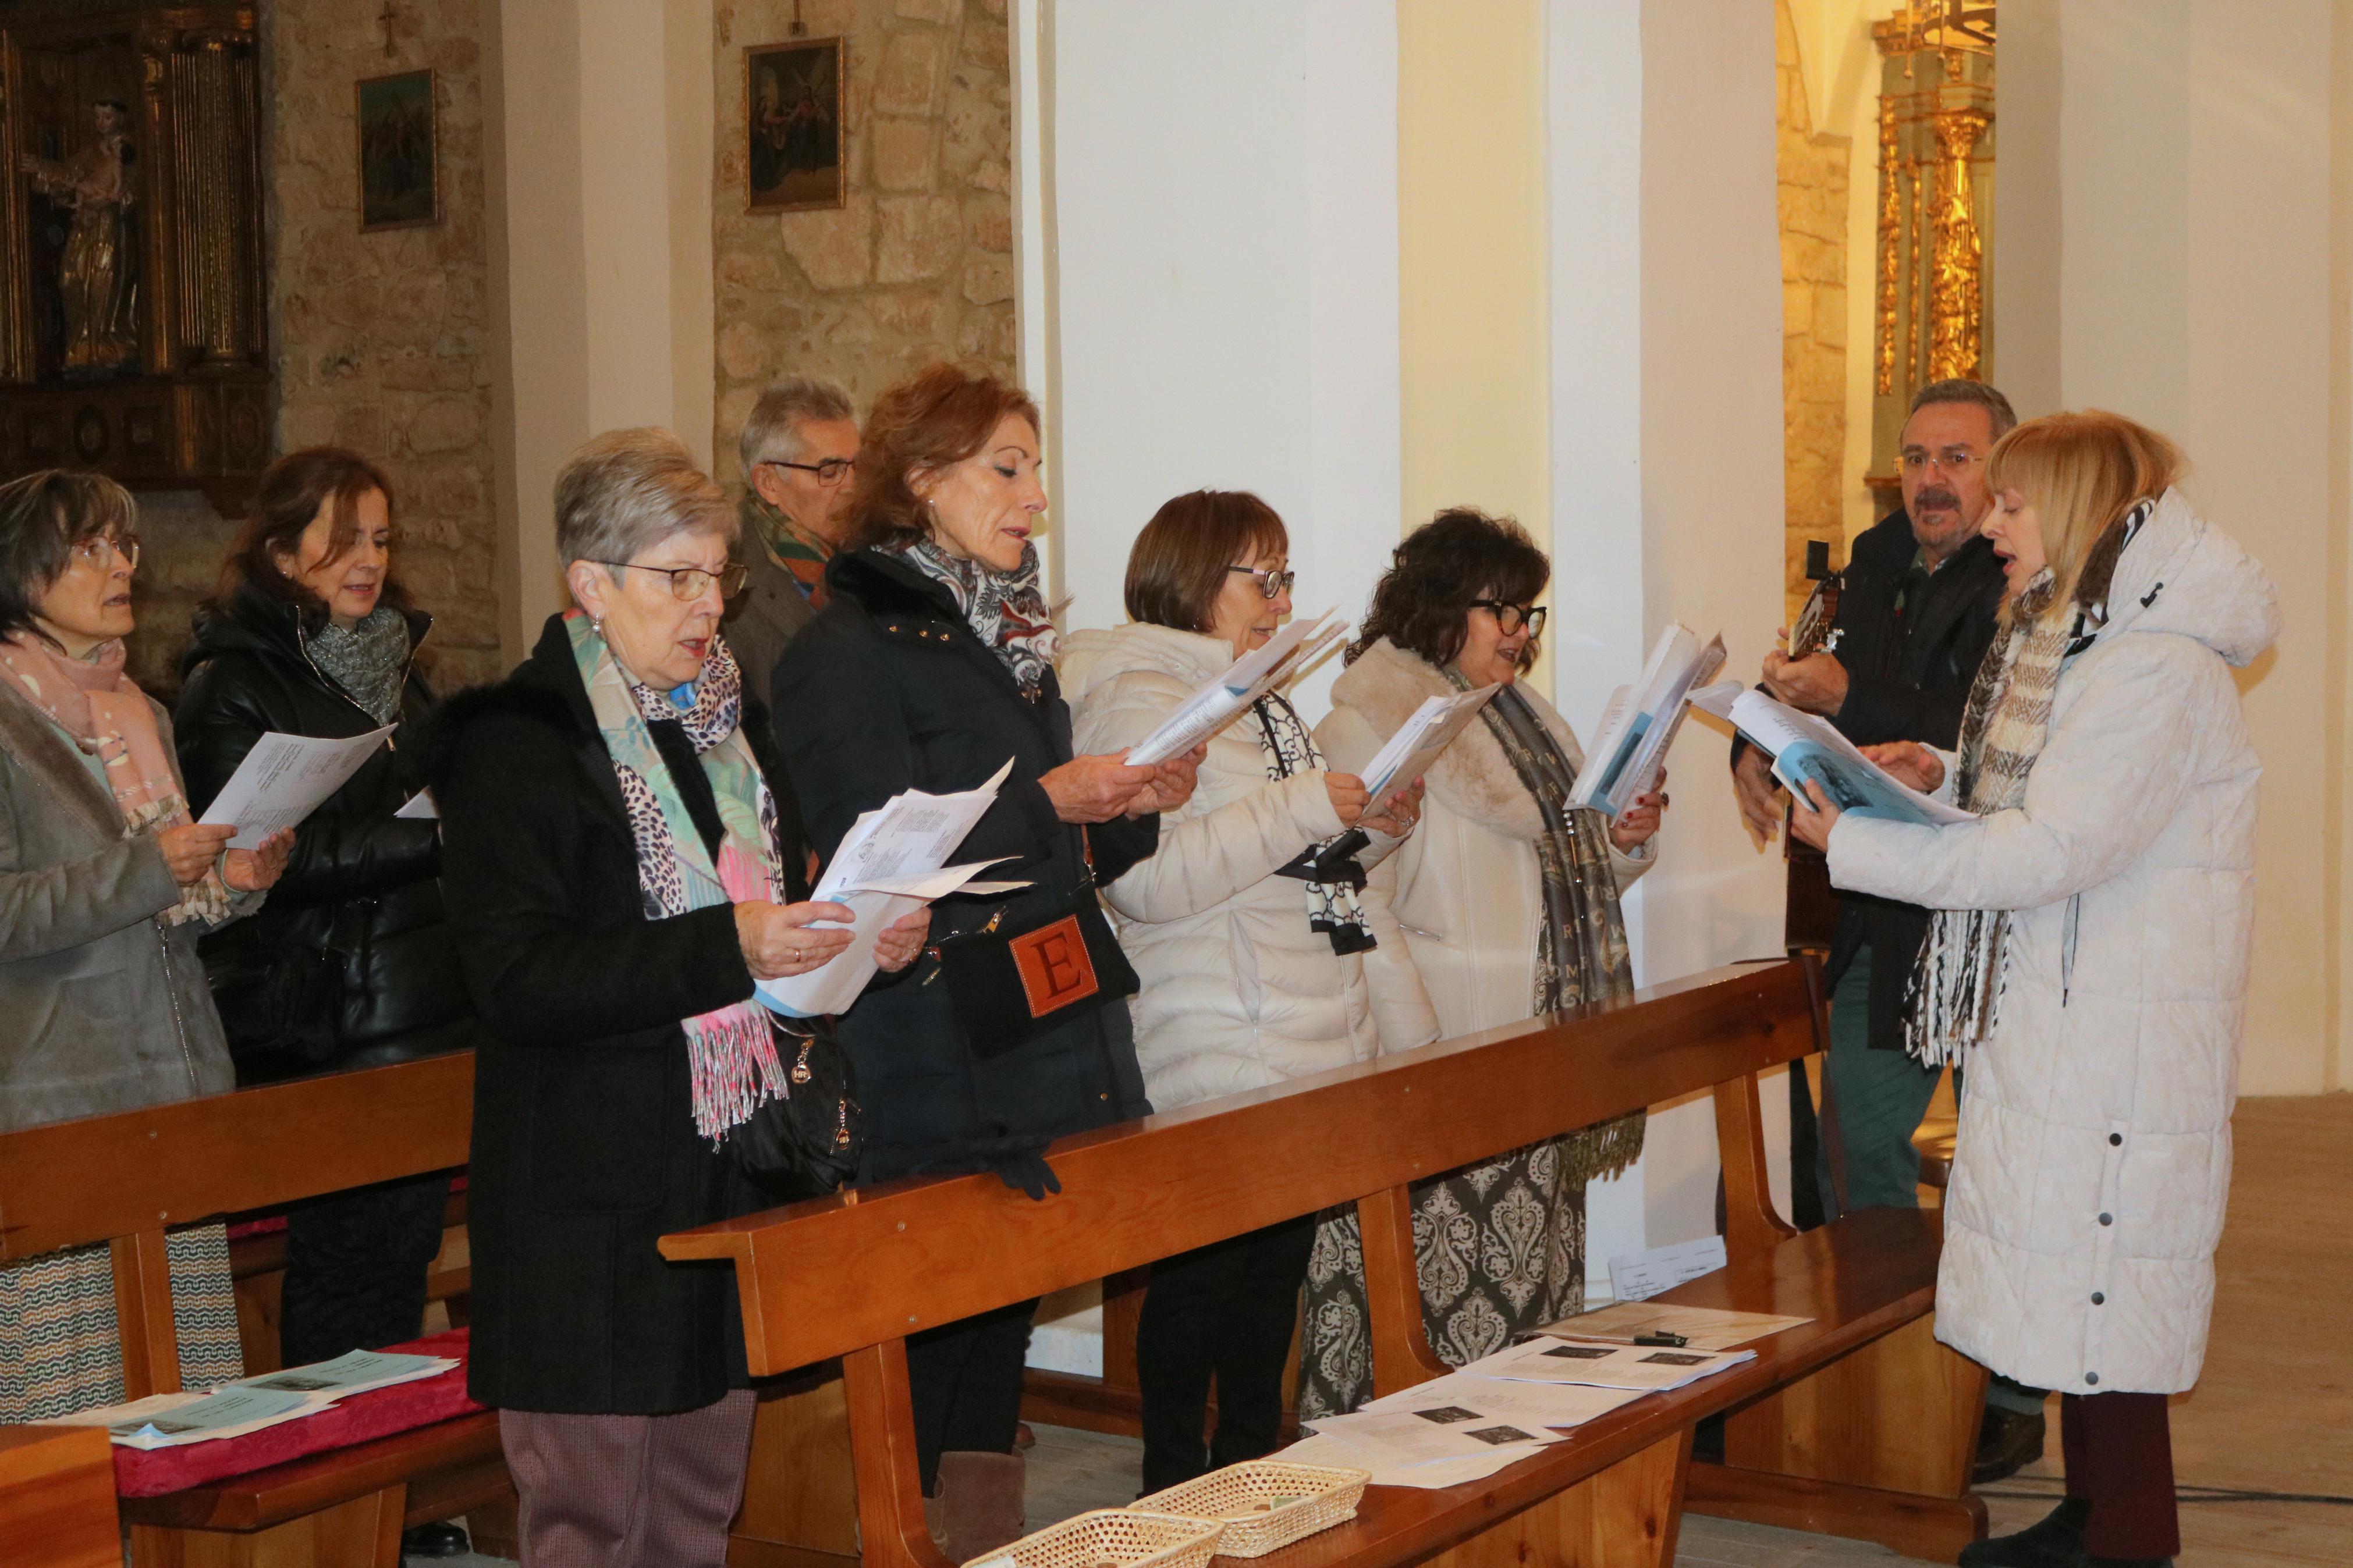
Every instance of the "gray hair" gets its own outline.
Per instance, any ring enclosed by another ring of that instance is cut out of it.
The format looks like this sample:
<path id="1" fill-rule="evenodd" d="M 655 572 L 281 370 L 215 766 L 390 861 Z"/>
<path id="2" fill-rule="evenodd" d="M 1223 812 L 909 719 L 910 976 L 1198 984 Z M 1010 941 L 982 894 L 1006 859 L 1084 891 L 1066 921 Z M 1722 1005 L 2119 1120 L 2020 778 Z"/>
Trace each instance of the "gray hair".
<path id="1" fill-rule="evenodd" d="M 627 563 L 679 532 L 714 532 L 733 539 L 738 528 L 736 514 L 717 485 L 697 467 L 681 439 L 664 428 L 642 427 L 610 431 L 589 439 L 573 452 L 558 473 L 554 496 L 559 560 L 565 568 L 576 561 Z"/>
<path id="2" fill-rule="evenodd" d="M 1927 383 L 1914 395 L 1908 412 L 1915 413 L 1930 405 L 1968 405 L 1984 407 L 1989 414 L 1992 437 L 1998 440 L 2019 423 L 2007 395 L 1989 384 L 1970 379 L 1950 378 Z"/>
<path id="3" fill-rule="evenodd" d="M 802 421 L 832 421 L 854 419 L 854 407 L 847 393 L 835 384 L 814 377 L 798 376 L 782 379 L 769 384 L 759 396 L 739 432 L 739 457 L 746 477 L 759 462 L 798 457 L 800 451 L 797 427 Z"/>

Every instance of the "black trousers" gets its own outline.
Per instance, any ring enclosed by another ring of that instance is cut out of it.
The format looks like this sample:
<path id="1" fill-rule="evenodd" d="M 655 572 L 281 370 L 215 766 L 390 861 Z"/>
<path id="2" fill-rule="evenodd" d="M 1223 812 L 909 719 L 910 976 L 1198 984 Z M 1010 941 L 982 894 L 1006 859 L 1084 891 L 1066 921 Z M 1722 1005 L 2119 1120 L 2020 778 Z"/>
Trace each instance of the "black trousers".
<path id="1" fill-rule="evenodd" d="M 420 1332 L 426 1302 L 427 1273 L 440 1247 L 449 1177 L 435 1175 L 379 1184 L 310 1202 L 290 1212 L 280 1337 L 282 1363 L 290 1367 L 332 1359 L 354 1349 L 375 1349 L 413 1339 Z"/>
<path id="2" fill-rule="evenodd" d="M 1143 1482 L 1147 1493 L 1181 1483 L 1217 1468 L 1264 1456 L 1277 1447 L 1282 1409 L 1282 1375 L 1298 1322 L 1299 1301 L 1314 1236 L 1314 1216 L 1307 1215 L 1155 1263 L 1139 1318 L 1137 1353 L 1144 1439 Z M 1219 1401 L 1215 1436 L 1204 1444 L 1207 1403 L 1213 1376 Z"/>
<path id="3" fill-rule="evenodd" d="M 907 1346 L 911 1395 L 923 1492 L 935 1496 L 940 1456 L 944 1451 L 1012 1452 L 1019 1421 L 1025 1362 L 1037 1300 L 1033 1299 L 909 1337 Z"/>

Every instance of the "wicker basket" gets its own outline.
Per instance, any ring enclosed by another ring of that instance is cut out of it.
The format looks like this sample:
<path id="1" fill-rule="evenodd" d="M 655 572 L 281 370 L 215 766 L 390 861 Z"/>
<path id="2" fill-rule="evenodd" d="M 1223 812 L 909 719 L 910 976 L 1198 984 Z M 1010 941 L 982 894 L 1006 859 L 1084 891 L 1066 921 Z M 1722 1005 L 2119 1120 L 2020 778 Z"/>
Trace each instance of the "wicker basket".
<path id="1" fill-rule="evenodd" d="M 1363 1469 L 1317 1467 L 1264 1459 L 1233 1465 L 1140 1500 L 1134 1508 L 1223 1522 L 1225 1531 L 1215 1547 L 1218 1556 L 1257 1558 L 1352 1518 L 1371 1475 Z"/>
<path id="2" fill-rule="evenodd" d="M 1203 1568 L 1216 1551 L 1223 1527 L 1212 1521 L 1131 1509 L 1091 1510 L 1020 1539 L 974 1562 L 966 1568 Z"/>

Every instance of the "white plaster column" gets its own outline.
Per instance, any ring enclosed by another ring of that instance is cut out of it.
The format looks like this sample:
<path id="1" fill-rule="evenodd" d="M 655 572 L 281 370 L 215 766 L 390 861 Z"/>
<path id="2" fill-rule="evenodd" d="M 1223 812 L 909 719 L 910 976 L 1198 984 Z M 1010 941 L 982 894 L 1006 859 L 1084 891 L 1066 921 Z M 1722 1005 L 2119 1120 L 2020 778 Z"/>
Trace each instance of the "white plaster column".
<path id="1" fill-rule="evenodd" d="M 494 384 L 504 652 L 512 661 L 526 653 L 545 616 L 565 603 L 555 562 L 550 493 L 562 458 L 585 437 L 603 430 L 638 424 L 669 426 L 707 464 L 713 403 L 712 0 L 502 0 L 497 10 L 496 107 L 488 128 L 494 325 L 504 330 Z"/>

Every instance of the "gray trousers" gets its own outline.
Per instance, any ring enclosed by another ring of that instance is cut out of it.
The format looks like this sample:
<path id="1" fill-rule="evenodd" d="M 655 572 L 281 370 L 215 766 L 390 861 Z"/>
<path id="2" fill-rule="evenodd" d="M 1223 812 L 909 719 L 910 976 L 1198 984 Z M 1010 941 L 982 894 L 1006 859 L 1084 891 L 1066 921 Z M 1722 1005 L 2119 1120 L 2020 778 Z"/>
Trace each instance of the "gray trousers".
<path id="1" fill-rule="evenodd" d="M 520 1498 L 518 1529 L 523 1568 L 724 1568 L 730 1526 L 742 1500 L 755 1403 L 752 1392 L 740 1389 L 701 1409 L 666 1415 L 573 1415 L 501 1410 L 501 1445 Z"/>
<path id="2" fill-rule="evenodd" d="M 1888 1049 L 1871 1049 L 1869 1002 L 1873 952 L 1867 944 L 1858 952 L 1832 993 L 1827 1073 L 1838 1121 L 1845 1164 L 1848 1208 L 1916 1207 L 1920 1159 L 1911 1142 L 1935 1093 L 1941 1071 L 1922 1066 L 1895 1043 Z M 1817 1149 L 1817 1174 L 1826 1213 L 1833 1211 L 1827 1139 Z"/>

